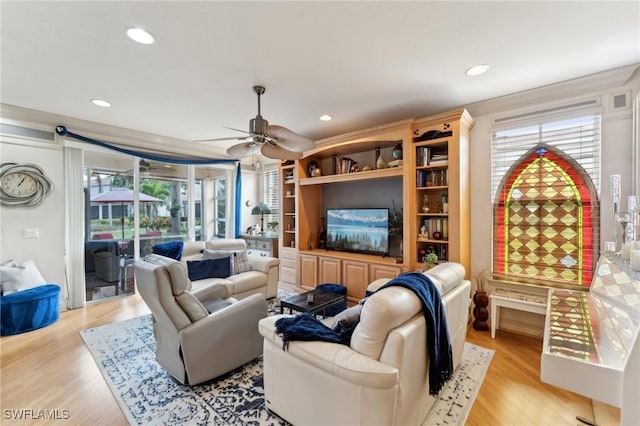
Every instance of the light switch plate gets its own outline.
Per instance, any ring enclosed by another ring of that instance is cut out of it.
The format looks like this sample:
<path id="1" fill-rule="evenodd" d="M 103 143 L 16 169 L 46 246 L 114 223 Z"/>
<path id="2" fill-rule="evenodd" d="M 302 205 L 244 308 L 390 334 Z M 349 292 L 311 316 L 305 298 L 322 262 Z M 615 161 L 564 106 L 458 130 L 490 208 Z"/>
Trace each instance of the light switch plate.
<path id="1" fill-rule="evenodd" d="M 27 239 L 35 239 L 39 238 L 39 228 L 24 228 L 24 238 Z"/>

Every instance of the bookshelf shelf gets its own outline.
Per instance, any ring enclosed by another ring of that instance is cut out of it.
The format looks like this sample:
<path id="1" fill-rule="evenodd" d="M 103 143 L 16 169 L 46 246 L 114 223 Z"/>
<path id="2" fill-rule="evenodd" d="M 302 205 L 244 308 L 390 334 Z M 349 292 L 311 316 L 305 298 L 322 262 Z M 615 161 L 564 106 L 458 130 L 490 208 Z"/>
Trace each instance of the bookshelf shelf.
<path id="1" fill-rule="evenodd" d="M 403 175 L 403 167 L 396 167 L 394 168 L 389 168 L 383 169 L 340 174 L 331 175 L 316 177 L 304 178 L 299 180 L 299 186 L 316 185 L 320 185 L 345 182 L 351 182 L 363 180 L 379 179 L 395 177 L 399 177 Z"/>

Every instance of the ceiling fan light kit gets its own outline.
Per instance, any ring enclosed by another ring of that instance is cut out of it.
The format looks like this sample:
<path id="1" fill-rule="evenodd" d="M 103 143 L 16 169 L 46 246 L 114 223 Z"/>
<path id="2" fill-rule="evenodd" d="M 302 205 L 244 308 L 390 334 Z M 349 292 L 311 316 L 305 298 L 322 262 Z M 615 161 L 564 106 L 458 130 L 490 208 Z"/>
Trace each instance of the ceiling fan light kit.
<path id="1" fill-rule="evenodd" d="M 235 129 L 227 127 L 231 130 L 247 133 L 250 137 L 232 137 L 211 139 L 198 141 L 199 142 L 206 142 L 228 140 L 244 140 L 244 142 L 233 146 L 227 149 L 227 154 L 232 157 L 236 158 L 240 158 L 255 154 L 259 152 L 266 157 L 274 159 L 287 160 L 296 160 L 301 158 L 304 151 L 312 149 L 315 145 L 314 142 L 284 127 L 276 125 L 269 125 L 268 121 L 262 117 L 260 99 L 265 92 L 265 87 L 261 86 L 252 86 L 258 98 L 258 112 L 255 118 L 250 120 L 248 132 L 239 129 Z"/>

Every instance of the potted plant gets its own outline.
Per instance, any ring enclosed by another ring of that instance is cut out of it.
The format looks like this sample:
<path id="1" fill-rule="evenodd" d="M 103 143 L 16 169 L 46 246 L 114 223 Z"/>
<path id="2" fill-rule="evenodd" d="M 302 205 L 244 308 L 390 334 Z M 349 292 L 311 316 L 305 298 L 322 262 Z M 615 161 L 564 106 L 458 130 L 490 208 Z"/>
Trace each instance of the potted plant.
<path id="1" fill-rule="evenodd" d="M 392 208 L 389 213 L 389 235 L 393 237 L 399 237 L 401 240 L 403 236 L 403 213 L 401 208 L 398 212 L 395 205 L 395 201 L 392 201 Z"/>
<path id="2" fill-rule="evenodd" d="M 402 258 L 403 254 L 403 209 L 397 210 L 395 205 L 395 201 L 392 201 L 392 209 L 389 210 L 389 218 L 388 223 L 389 227 L 390 247 L 390 252 L 397 253 L 398 257 Z"/>
<path id="3" fill-rule="evenodd" d="M 430 269 L 435 266 L 438 262 L 439 261 L 438 257 L 435 253 L 431 252 L 426 255 L 424 259 L 424 270 L 426 270 Z"/>
<path id="4" fill-rule="evenodd" d="M 270 231 L 272 234 L 276 234 L 278 229 L 279 222 L 277 221 L 272 221 L 267 223 L 267 227 Z"/>

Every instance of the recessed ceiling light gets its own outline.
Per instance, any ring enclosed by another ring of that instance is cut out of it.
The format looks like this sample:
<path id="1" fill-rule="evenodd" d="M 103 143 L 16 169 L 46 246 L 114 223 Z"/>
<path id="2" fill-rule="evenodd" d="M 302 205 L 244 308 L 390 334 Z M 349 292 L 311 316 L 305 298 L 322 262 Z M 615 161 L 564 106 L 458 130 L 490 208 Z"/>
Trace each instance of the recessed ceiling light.
<path id="1" fill-rule="evenodd" d="M 127 33 L 128 37 L 137 42 L 143 44 L 148 45 L 154 43 L 154 37 L 149 33 L 143 29 L 139 28 L 128 28 Z"/>
<path id="2" fill-rule="evenodd" d="M 480 64 L 471 67 L 466 70 L 465 73 L 469 76 L 476 76 L 484 73 L 490 69 L 490 66 L 486 64 Z"/>
<path id="3" fill-rule="evenodd" d="M 323 121 L 329 121 L 333 119 L 334 118 L 330 115 L 327 114 L 320 116 L 320 120 Z"/>
<path id="4" fill-rule="evenodd" d="M 94 105 L 102 107 L 110 107 L 111 105 L 111 103 L 104 100 L 98 99 L 92 99 L 91 101 Z"/>

